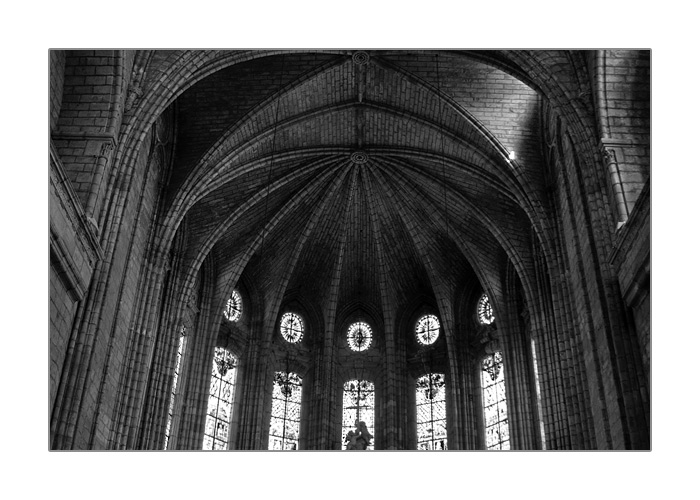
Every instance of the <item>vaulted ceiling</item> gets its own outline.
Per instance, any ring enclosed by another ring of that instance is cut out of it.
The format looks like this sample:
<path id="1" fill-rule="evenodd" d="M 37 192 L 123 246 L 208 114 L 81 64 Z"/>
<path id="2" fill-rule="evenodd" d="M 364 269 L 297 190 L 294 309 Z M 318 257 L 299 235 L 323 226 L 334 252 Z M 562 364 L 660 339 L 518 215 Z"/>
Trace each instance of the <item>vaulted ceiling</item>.
<path id="1" fill-rule="evenodd" d="M 540 126 L 540 90 L 522 72 L 494 59 L 498 54 L 410 51 L 320 51 L 269 53 L 212 69 L 178 96 L 174 105 L 177 132 L 175 158 L 166 200 L 166 211 L 177 226 L 185 221 L 188 233 L 186 255 L 194 270 L 210 255 L 215 265 L 223 298 L 244 275 L 255 284 L 273 315 L 287 293 L 316 305 L 331 322 L 337 313 L 360 303 L 387 318 L 419 296 L 434 296 L 440 307 L 448 307 L 458 288 L 477 281 L 497 298 L 507 260 L 526 275 L 532 235 L 546 209 L 543 192 Z"/>

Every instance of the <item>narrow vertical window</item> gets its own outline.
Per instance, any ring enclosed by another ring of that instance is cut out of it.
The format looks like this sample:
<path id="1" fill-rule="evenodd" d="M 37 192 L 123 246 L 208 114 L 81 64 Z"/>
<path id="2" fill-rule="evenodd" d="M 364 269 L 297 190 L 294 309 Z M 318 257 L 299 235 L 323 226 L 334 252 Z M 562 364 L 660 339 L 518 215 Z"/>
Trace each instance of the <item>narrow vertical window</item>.
<path id="1" fill-rule="evenodd" d="M 531 346 L 533 363 L 535 379 L 535 385 L 537 400 L 537 405 L 538 411 L 541 437 L 542 449 L 546 451 L 546 442 L 544 425 L 543 416 L 542 401 L 540 387 L 538 367 L 536 354 L 535 341 L 533 338 L 531 341 Z"/>
<path id="2" fill-rule="evenodd" d="M 176 401 L 179 377 L 182 361 L 186 346 L 186 327 L 183 326 L 180 334 L 176 359 L 176 362 L 173 375 L 173 379 L 170 397 L 166 427 L 164 449 L 168 450 L 168 445 L 170 437 Z"/>
<path id="3" fill-rule="evenodd" d="M 506 397 L 506 392 L 502 356 L 499 351 L 483 359 L 481 376 L 486 440 L 486 449 L 491 450 L 510 450 Z"/>
<path id="4" fill-rule="evenodd" d="M 276 372 L 274 378 L 272 400 L 272 409 L 270 425 L 268 449 L 273 450 L 297 450 L 300 426 L 301 397 L 302 389 L 302 380 L 296 373 Z"/>
<path id="5" fill-rule="evenodd" d="M 237 367 L 237 360 L 235 356 L 225 349 L 216 347 L 212 367 L 212 371 L 203 445 L 203 450 L 224 450 L 228 448 L 229 428 L 231 419 Z"/>
<path id="6" fill-rule="evenodd" d="M 444 374 L 436 373 L 431 373 L 418 378 L 416 382 L 417 428 L 417 449 L 422 450 L 448 450 L 447 443 L 445 381 Z"/>
<path id="7" fill-rule="evenodd" d="M 344 383 L 343 402 L 343 415 L 342 440 L 345 444 L 347 449 L 374 449 L 372 438 L 374 433 L 374 405 L 375 401 L 374 384 L 364 380 L 350 380 Z"/>

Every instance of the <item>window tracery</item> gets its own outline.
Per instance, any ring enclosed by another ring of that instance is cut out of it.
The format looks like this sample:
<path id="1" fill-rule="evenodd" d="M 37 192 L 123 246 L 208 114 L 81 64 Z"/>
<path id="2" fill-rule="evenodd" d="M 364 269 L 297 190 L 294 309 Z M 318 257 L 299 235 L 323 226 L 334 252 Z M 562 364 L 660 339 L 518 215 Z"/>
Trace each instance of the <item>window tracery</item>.
<path id="1" fill-rule="evenodd" d="M 419 319 L 416 325 L 416 337 L 419 343 L 423 345 L 431 345 L 437 340 L 440 330 L 440 323 L 437 317 L 433 315 L 425 315 Z"/>
<path id="2" fill-rule="evenodd" d="M 417 449 L 422 450 L 447 450 L 447 440 L 445 378 L 444 374 L 438 373 L 430 373 L 417 378 L 416 385 L 417 427 Z"/>
<path id="3" fill-rule="evenodd" d="M 372 340 L 372 331 L 368 324 L 361 322 L 356 322 L 351 325 L 348 330 L 348 335 L 347 337 L 350 348 L 355 351 L 364 351 L 370 347 Z"/>
<path id="4" fill-rule="evenodd" d="M 298 450 L 298 444 L 300 425 L 301 397 L 302 393 L 302 380 L 295 372 L 276 372 L 274 376 L 272 400 L 272 409 L 270 425 L 268 449 L 273 450 Z"/>
<path id="5" fill-rule="evenodd" d="M 239 320 L 241 316 L 242 312 L 242 299 L 238 291 L 234 290 L 228 300 L 224 311 L 224 315 L 229 322 L 235 322 Z"/>
<path id="6" fill-rule="evenodd" d="M 531 338 L 531 347 L 535 380 L 535 385 L 539 418 L 541 441 L 543 450 L 546 450 L 546 440 L 543 417 L 542 401 L 539 377 L 539 372 L 536 354 L 536 349 L 535 340 Z"/>
<path id="7" fill-rule="evenodd" d="M 290 343 L 297 343 L 301 341 L 304 331 L 304 326 L 302 320 L 297 314 L 291 313 L 284 313 L 280 322 L 280 331 L 283 338 Z"/>
<path id="8" fill-rule="evenodd" d="M 215 350 L 212 366 L 212 372 L 203 444 L 203 450 L 224 450 L 228 448 L 229 427 L 232 414 L 232 410 L 238 361 L 236 357 L 226 349 L 218 347 Z"/>
<path id="9" fill-rule="evenodd" d="M 482 394 L 486 439 L 486 449 L 491 450 L 510 450 L 509 439 L 509 432 L 507 410 L 506 392 L 502 356 L 500 352 L 495 352 L 485 358 L 482 362 L 481 382 L 482 386 Z"/>
<path id="10" fill-rule="evenodd" d="M 479 322 L 486 325 L 493 323 L 495 319 L 491 305 L 487 295 L 483 293 L 478 302 L 477 311 Z"/>
<path id="11" fill-rule="evenodd" d="M 343 414 L 342 435 L 341 442 L 345 442 L 349 432 L 355 430 L 358 422 L 364 422 L 370 435 L 374 435 L 374 414 L 375 396 L 374 385 L 371 381 L 353 379 L 345 382 L 343 394 Z M 374 449 L 374 445 L 371 441 L 366 449 Z"/>
<path id="12" fill-rule="evenodd" d="M 167 451 L 170 437 L 177 394 L 179 376 L 181 368 L 181 365 L 185 350 L 187 338 L 186 335 L 186 327 L 182 326 L 179 338 L 176 362 L 173 374 L 173 379 L 168 410 L 168 416 L 166 426 L 164 447 Z"/>

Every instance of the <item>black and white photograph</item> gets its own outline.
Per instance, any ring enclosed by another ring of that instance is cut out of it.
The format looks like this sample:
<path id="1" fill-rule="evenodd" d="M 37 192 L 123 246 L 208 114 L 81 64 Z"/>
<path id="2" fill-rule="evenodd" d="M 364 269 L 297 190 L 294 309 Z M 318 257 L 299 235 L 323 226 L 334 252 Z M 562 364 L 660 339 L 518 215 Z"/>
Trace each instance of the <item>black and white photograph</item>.
<path id="1" fill-rule="evenodd" d="M 51 250 L 50 447 L 56 450 L 427 450 L 650 450 L 650 49 L 548 50 L 293 50 L 51 50 L 50 240 Z"/>
<path id="2" fill-rule="evenodd" d="M 696 69 L 690 9 L 669 5 L 646 9 L 625 2 L 468 4 L 462 3 L 303 2 L 166 4 L 128 1 L 103 5 L 71 0 L 42 7 L 10 5 L 4 63 L 4 208 L 7 325 L 3 381 L 5 498 L 93 499 L 225 497 L 311 499 L 519 496 L 559 499 L 693 497 L 697 376 L 694 369 L 697 241 Z"/>

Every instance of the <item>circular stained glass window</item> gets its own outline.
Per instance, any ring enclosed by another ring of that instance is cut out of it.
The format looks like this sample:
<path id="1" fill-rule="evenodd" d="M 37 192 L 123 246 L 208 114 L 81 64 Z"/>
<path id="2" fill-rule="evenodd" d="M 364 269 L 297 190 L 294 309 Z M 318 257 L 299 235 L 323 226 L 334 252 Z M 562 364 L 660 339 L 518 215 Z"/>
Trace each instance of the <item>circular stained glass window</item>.
<path id="1" fill-rule="evenodd" d="M 234 322 L 241 318 L 242 310 L 242 300 L 240 294 L 234 290 L 231 296 L 228 300 L 224 311 L 224 315 L 229 321 Z"/>
<path id="2" fill-rule="evenodd" d="M 304 327 L 301 318 L 297 315 L 293 313 L 284 313 L 280 322 L 280 330 L 281 334 L 285 340 L 291 343 L 297 343 L 302 339 Z"/>
<path id="3" fill-rule="evenodd" d="M 356 322 L 349 327 L 348 334 L 348 345 L 355 351 L 364 351 L 371 345 L 372 335 L 371 327 L 363 322 Z"/>
<path id="4" fill-rule="evenodd" d="M 478 319 L 481 324 L 491 324 L 495 319 L 489 300 L 486 294 L 483 294 L 479 300 L 477 308 Z"/>
<path id="5" fill-rule="evenodd" d="M 416 337 L 419 343 L 425 345 L 433 344 L 437 339 L 439 335 L 440 324 L 438 318 L 433 315 L 426 315 L 419 319 L 416 325 Z"/>

